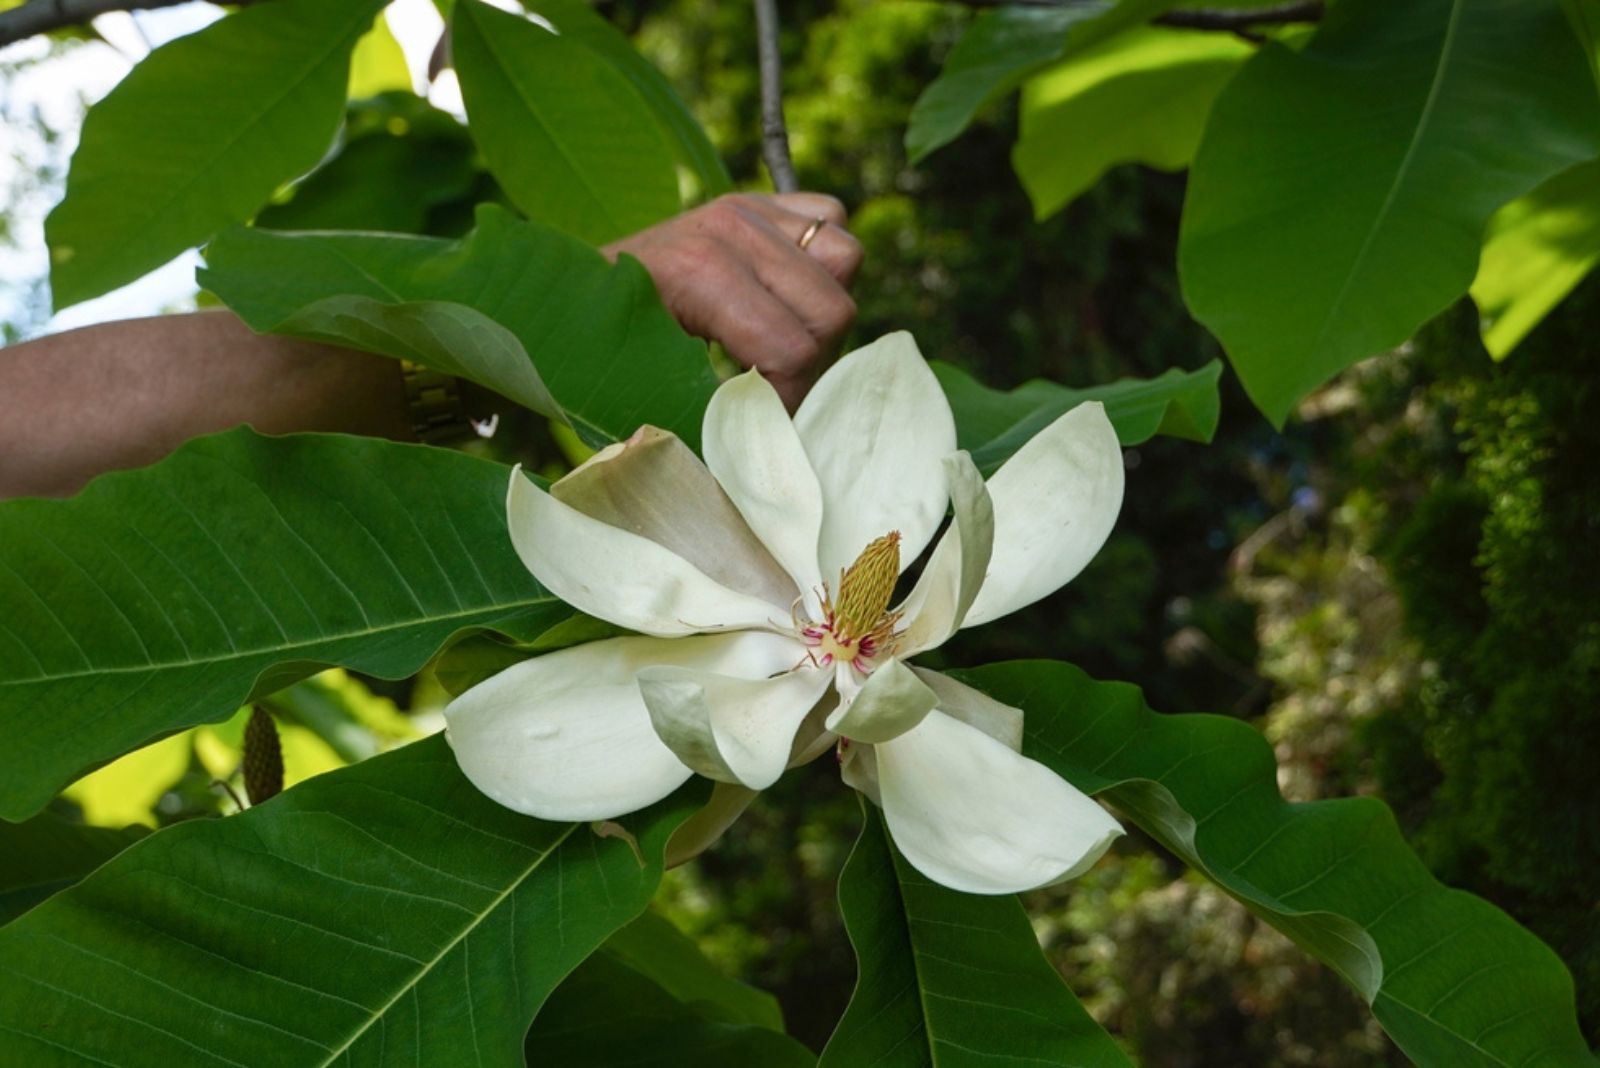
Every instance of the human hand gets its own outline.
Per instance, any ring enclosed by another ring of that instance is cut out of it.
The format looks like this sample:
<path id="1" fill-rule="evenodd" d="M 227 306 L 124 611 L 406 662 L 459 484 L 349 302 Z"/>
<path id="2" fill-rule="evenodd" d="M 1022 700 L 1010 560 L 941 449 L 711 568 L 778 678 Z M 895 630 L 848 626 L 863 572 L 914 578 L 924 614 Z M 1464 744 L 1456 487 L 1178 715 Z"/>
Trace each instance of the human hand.
<path id="1" fill-rule="evenodd" d="M 857 309 L 846 288 L 863 258 L 860 244 L 845 228 L 846 214 L 839 200 L 819 193 L 730 194 L 606 246 L 601 251 L 613 261 L 623 251 L 638 258 L 650 273 L 667 307 L 689 333 L 721 343 L 740 365 L 759 368 L 793 410 L 821 370 L 819 363 L 853 322 Z M 818 219 L 826 220 L 803 250 L 798 243 Z"/>

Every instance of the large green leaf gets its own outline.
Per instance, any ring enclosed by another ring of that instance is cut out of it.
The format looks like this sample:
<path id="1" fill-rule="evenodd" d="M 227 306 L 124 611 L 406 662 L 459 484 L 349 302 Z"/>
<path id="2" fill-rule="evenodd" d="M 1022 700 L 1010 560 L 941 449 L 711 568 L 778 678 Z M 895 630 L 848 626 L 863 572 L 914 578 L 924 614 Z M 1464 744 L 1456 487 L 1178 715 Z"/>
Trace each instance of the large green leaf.
<path id="1" fill-rule="evenodd" d="M 909 865 L 892 846 L 875 807 L 864 803 L 864 829 L 841 874 L 839 893 L 843 918 L 859 964 L 855 993 L 821 1057 L 824 1068 L 863 1068 L 867 1066 L 1054 1066 L 1130 1068 L 1132 1063 L 1087 1013 L 1042 954 L 1026 914 L 1015 896 L 983 896 L 958 893 L 929 881 Z"/>
<path id="2" fill-rule="evenodd" d="M 482 175 L 474 158 L 476 151 L 464 126 L 411 93 L 390 92 L 366 102 L 354 110 L 342 149 L 294 188 L 291 200 L 269 206 L 257 214 L 253 225 L 276 230 L 371 230 L 423 234 L 435 209 L 464 200 Z"/>
<path id="3" fill-rule="evenodd" d="M 0 1021 L 8 1053 L 31 1066 L 101 1063 L 130 1067 L 176 1065 L 515 1064 L 531 1018 L 552 989 L 612 932 L 640 914 L 658 884 L 666 839 L 705 793 L 698 785 L 624 821 L 638 844 L 598 836 L 586 826 L 533 821 L 485 799 L 461 774 L 444 740 L 437 737 L 306 782 L 239 816 L 182 823 L 147 837 L 83 881 L 0 930 Z"/>
<path id="4" fill-rule="evenodd" d="M 759 993 L 717 976 L 714 990 L 706 984 L 711 967 L 696 947 L 662 919 L 648 915 L 618 932 L 568 978 L 551 997 L 527 1034 L 526 1063 L 544 1068 L 586 1068 L 597 1065 L 625 1065 L 635 1068 L 679 1066 L 686 1068 L 815 1068 L 816 1056 L 780 1030 L 741 1014 L 743 998 Z M 739 987 L 734 1012 L 721 1000 L 732 987 Z M 700 996 L 711 991 L 717 1000 Z"/>
<path id="5" fill-rule="evenodd" d="M 508 468 L 448 451 L 333 435 L 266 437 L 242 429 L 194 441 L 152 468 L 104 475 L 71 501 L 19 500 L 0 508 L 0 737 L 0 817 L 24 818 L 74 776 L 152 739 L 198 723 L 224 719 L 252 694 L 269 693 L 331 664 L 394 679 L 416 672 L 440 646 L 462 632 L 486 627 L 526 640 L 570 613 L 533 580 L 511 549 L 503 506 Z"/>
<path id="6" fill-rule="evenodd" d="M 369 321 L 383 306 L 432 301 L 472 308 L 514 335 L 537 368 L 537 375 L 573 423 L 595 440 L 622 440 L 646 422 L 675 432 L 692 444 L 698 443 L 702 410 L 717 383 L 702 343 L 686 335 L 659 301 L 647 271 L 629 256 L 613 265 L 581 242 L 546 227 L 521 221 L 500 208 L 482 206 L 476 229 L 460 241 L 368 234 L 283 234 L 238 228 L 223 233 L 208 249 L 209 264 L 199 279 L 256 330 L 293 333 L 427 362 L 441 354 L 436 345 L 425 352 L 414 335 L 397 343 Z M 501 344 L 497 353 L 458 354 L 444 370 L 463 373 L 514 397 L 527 372 Z M 339 321 L 344 311 L 361 304 L 367 313 Z M 449 328 L 436 322 L 417 325 L 422 333 Z M 399 319 L 411 318 L 416 309 L 397 309 Z M 477 320 L 459 325 L 468 330 L 484 326 Z"/>
<path id="7" fill-rule="evenodd" d="M 1600 164 L 1600 159 L 1576 166 L 1552 178 L 1531 193 L 1502 207 L 1491 219 L 1476 278 L 1470 292 L 1479 309 L 1484 345 L 1497 360 L 1505 357 L 1600 261 Z"/>
<path id="8" fill-rule="evenodd" d="M 523 6 L 551 23 L 566 40 L 580 44 L 611 64 L 632 85 L 663 129 L 678 161 L 696 176 L 702 196 L 713 196 L 732 190 L 733 184 L 722 159 L 698 121 L 667 79 L 635 50 L 628 38 L 583 0 L 531 0 Z"/>
<path id="9" fill-rule="evenodd" d="M 1588 64 L 1556 0 L 1340 0 L 1303 53 L 1269 42 L 1224 90 L 1215 107 L 1191 173 L 1180 244 L 1180 272 L 1186 299 L 1195 315 L 1221 339 L 1253 401 L 1280 426 L 1298 399 L 1346 365 L 1404 342 L 1421 324 L 1466 292 L 1476 268 L 1485 225 L 1495 210 L 1563 169 L 1600 153 L 1600 102 Z"/>
<path id="10" fill-rule="evenodd" d="M 676 1000 L 695 1006 L 704 1015 L 782 1032 L 784 1025 L 779 1001 L 770 994 L 725 976 L 703 953 L 696 943 L 659 914 L 648 912 L 613 935 L 603 948 L 605 952 L 656 984 Z"/>
<path id="11" fill-rule="evenodd" d="M 1070 5 L 1012 5 L 981 13 L 952 49 L 938 78 L 925 89 L 913 107 L 905 139 L 909 159 L 914 163 L 956 138 L 973 120 L 984 105 L 1016 89 L 1025 79 L 1077 49 L 1088 47 L 1175 4 L 1172 0 L 1086 0 Z"/>
<path id="12" fill-rule="evenodd" d="M 452 22 L 452 52 L 472 132 L 491 169 L 512 201 L 531 217 L 599 245 L 671 216 L 681 206 L 674 151 L 663 128 L 632 82 L 610 62 L 582 44 L 476 0 L 458 0 Z"/>
<path id="13" fill-rule="evenodd" d="M 932 367 L 955 413 L 960 447 L 969 451 L 980 470 L 988 474 L 1057 417 L 1084 401 L 1102 401 L 1124 447 L 1140 444 L 1158 433 L 1208 443 L 1216 430 L 1219 414 L 1218 382 L 1222 368 L 1216 360 L 1191 373 L 1174 368 L 1151 380 L 1124 379 L 1101 386 L 1073 389 L 1045 380 L 1033 380 L 1009 392 L 988 388 L 954 365 L 933 361 Z"/>
<path id="14" fill-rule="evenodd" d="M 1371 797 L 1291 804 L 1278 794 L 1272 750 L 1258 732 L 1239 720 L 1213 716 L 1155 714 L 1131 684 L 1097 682 L 1069 664 L 1034 662 L 998 665 L 961 673 L 964 680 L 1026 713 L 1024 751 L 1084 790 L 1105 799 L 1171 850 L 1337 971 L 1370 1003 L 1377 1018 L 1405 1053 L 1420 1065 L 1459 1068 L 1593 1064 L 1576 1024 L 1572 980 L 1556 954 L 1493 905 L 1439 884 L 1405 843 L 1388 808 Z"/>
<path id="15" fill-rule="evenodd" d="M 1019 136 L 1012 155 L 1013 166 L 1029 194 L 1038 220 L 1053 215 L 1090 187 L 1113 165 L 1137 162 L 1165 170 L 1180 170 L 1190 163 L 1216 95 L 1255 49 L 1238 38 L 1227 34 L 1141 28 L 1119 34 L 1032 77 L 1022 87 Z"/>
<path id="16" fill-rule="evenodd" d="M 0 823 L 0 901 L 0 925 L 7 924 L 56 892 L 71 886 L 149 832 L 144 827 L 134 826 L 118 829 L 71 823 L 51 813 L 41 813 L 21 823 Z"/>
<path id="17" fill-rule="evenodd" d="M 70 170 L 65 197 L 47 220 L 46 233 L 51 248 L 53 301 L 58 309 L 128 283 L 231 224 L 249 218 L 282 183 L 312 168 L 328 148 L 342 115 L 351 51 L 384 0 L 275 0 L 237 13 L 155 50 L 88 114 Z"/>

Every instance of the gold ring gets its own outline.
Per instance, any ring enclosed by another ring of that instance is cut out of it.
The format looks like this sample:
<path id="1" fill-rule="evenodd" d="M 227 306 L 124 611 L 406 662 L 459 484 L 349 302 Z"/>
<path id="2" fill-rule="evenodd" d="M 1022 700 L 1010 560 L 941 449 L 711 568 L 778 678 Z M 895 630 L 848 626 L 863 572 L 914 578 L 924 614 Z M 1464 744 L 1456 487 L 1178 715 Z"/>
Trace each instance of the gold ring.
<path id="1" fill-rule="evenodd" d="M 827 218 L 818 216 L 814 219 L 798 239 L 797 244 L 800 249 L 805 250 L 827 223 Z"/>

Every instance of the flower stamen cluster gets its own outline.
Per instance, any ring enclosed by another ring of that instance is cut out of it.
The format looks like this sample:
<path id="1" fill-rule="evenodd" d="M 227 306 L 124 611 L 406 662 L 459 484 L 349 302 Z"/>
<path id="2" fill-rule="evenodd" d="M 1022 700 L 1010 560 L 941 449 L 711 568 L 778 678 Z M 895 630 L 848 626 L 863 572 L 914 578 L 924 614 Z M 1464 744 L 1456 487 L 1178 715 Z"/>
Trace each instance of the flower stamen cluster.
<path id="1" fill-rule="evenodd" d="M 826 667 L 845 662 L 862 675 L 869 674 L 876 659 L 894 655 L 898 625 L 904 613 L 888 609 L 900 571 L 899 531 L 893 531 L 871 542 L 851 566 L 840 573 L 838 603 L 833 602 L 826 583 L 819 592 L 823 620 L 798 626 L 799 636 L 812 648 L 811 659 L 816 666 Z"/>

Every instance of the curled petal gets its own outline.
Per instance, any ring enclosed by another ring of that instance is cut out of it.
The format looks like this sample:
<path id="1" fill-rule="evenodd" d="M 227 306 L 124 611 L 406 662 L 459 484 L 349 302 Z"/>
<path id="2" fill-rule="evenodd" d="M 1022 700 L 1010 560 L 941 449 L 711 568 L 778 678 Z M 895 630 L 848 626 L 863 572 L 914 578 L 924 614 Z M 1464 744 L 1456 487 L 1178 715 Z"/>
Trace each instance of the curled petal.
<path id="1" fill-rule="evenodd" d="M 1023 891 L 1074 877 L 1091 867 L 1123 830 L 1099 805 L 1039 763 L 1022 756 L 978 730 L 940 712 L 932 712 L 913 730 L 874 748 L 881 803 L 892 838 L 907 860 L 927 877 L 950 888 L 970 893 L 997 894 Z"/>
<path id="2" fill-rule="evenodd" d="M 818 543 L 823 517 L 823 495 L 796 429 L 774 388 L 754 369 L 725 382 L 712 397 L 705 415 L 702 434 L 706 464 L 751 529 L 791 578 L 799 592 L 812 599 L 823 577 L 818 567 Z M 817 605 L 810 605 L 815 617 Z"/>
<path id="3" fill-rule="evenodd" d="M 993 506 L 978 470 L 965 450 L 944 459 L 951 497 L 954 520 L 937 545 L 918 581 L 900 609 L 907 621 L 901 640 L 901 654 L 907 657 L 939 646 L 958 630 L 984 582 L 991 555 L 995 523 Z"/>
<path id="4" fill-rule="evenodd" d="M 797 412 L 794 423 L 822 490 L 823 519 L 819 550 L 822 577 L 831 583 L 875 539 L 891 531 L 900 531 L 902 569 L 923 552 L 943 518 L 948 493 L 941 458 L 956 450 L 954 421 L 946 397 L 908 332 L 897 332 L 843 357 L 821 377 Z"/>
<path id="5" fill-rule="evenodd" d="M 733 590 L 754 594 L 787 612 L 799 590 L 749 527 L 706 465 L 675 435 L 647 425 L 625 442 L 610 445 L 550 487 L 551 496 L 589 516 L 647 539 L 677 554 L 712 580 Z"/>
<path id="6" fill-rule="evenodd" d="M 784 612 L 761 598 L 720 585 L 677 554 L 648 539 L 588 516 L 539 489 L 518 471 L 513 472 L 507 498 L 508 521 L 514 548 L 537 580 L 573 607 L 616 625 L 662 638 L 714 631 L 777 626 Z"/>
<path id="7" fill-rule="evenodd" d="M 890 660 L 874 670 L 852 700 L 836 709 L 826 721 L 827 730 L 854 741 L 874 744 L 888 741 L 917 726 L 939 701 L 935 692 L 922 682 L 912 670 L 897 660 Z"/>
<path id="8" fill-rule="evenodd" d="M 1122 453 L 1117 435 L 1099 402 L 1086 402 L 1064 414 L 1011 457 L 986 485 L 994 508 L 994 541 L 987 576 L 962 625 L 975 626 L 1007 614 L 1049 595 L 1078 574 L 1090 561 L 1108 537 L 1121 506 L 1124 484 Z"/>
<path id="9" fill-rule="evenodd" d="M 631 637 L 594 642 L 519 663 L 463 693 L 446 707 L 447 737 L 466 776 L 486 795 L 514 810 L 549 820 L 605 820 L 643 807 L 667 795 L 692 773 L 657 737 L 639 693 L 635 675 L 648 664 L 675 664 L 761 677 L 788 654 L 789 641 L 766 633 L 748 632 L 671 640 Z"/>
<path id="10" fill-rule="evenodd" d="M 787 766 L 798 729 L 829 684 L 830 673 L 806 666 L 770 678 L 744 679 L 677 666 L 649 667 L 638 674 L 639 688 L 658 737 L 685 763 L 701 774 L 720 781 L 738 783 L 757 791 L 775 783 Z"/>
<path id="11" fill-rule="evenodd" d="M 665 867 L 672 868 L 679 866 L 699 855 L 716 842 L 737 820 L 757 795 L 756 791 L 737 784 L 719 782 L 714 785 L 711 797 L 704 806 L 676 829 L 669 838 L 665 852 Z"/>
<path id="12" fill-rule="evenodd" d="M 942 673 L 919 667 L 912 667 L 913 672 L 937 695 L 937 707 L 941 712 L 983 732 L 1015 752 L 1021 752 L 1025 717 L 1021 710 L 997 701 L 980 691 Z"/>

